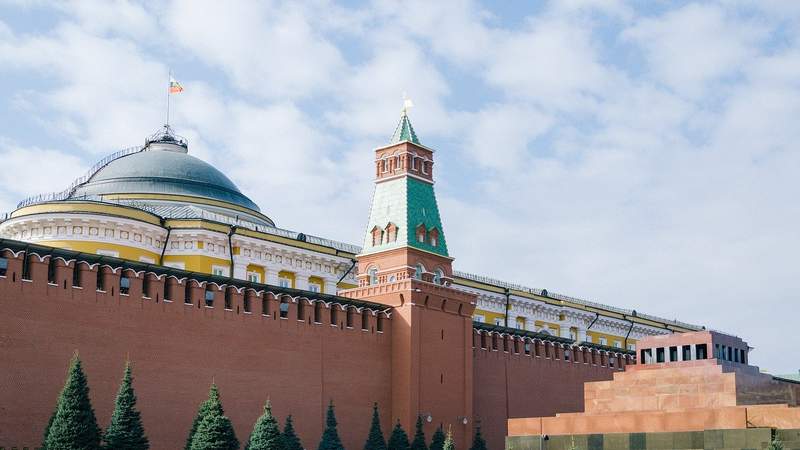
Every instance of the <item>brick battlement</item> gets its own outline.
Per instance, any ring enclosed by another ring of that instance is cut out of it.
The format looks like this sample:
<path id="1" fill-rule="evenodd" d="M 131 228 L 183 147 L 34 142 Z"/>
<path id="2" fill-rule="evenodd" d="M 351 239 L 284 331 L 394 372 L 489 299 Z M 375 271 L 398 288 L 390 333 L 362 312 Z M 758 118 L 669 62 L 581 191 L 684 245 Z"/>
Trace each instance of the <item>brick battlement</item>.
<path id="1" fill-rule="evenodd" d="M 384 321 L 390 320 L 392 310 L 385 306 L 341 297 L 202 274 L 156 265 L 139 263 L 116 258 L 73 252 L 0 239 L 0 257 L 7 259 L 6 276 L 0 276 L 0 293 L 10 297 L 32 295 L 48 298 L 101 302 L 108 305 L 114 302 L 141 303 L 142 307 L 161 305 L 162 310 L 181 309 L 182 313 L 194 313 L 208 319 L 277 320 L 293 320 L 310 325 L 336 325 L 342 330 L 353 329 L 388 332 L 390 327 L 384 327 Z M 73 274 L 77 267 L 79 275 Z"/>

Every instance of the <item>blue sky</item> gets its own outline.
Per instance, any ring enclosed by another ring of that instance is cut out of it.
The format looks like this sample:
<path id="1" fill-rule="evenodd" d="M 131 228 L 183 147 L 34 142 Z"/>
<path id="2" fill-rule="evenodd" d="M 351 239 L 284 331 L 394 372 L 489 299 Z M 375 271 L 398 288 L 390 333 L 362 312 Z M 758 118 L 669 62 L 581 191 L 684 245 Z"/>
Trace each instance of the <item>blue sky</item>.
<path id="1" fill-rule="evenodd" d="M 236 2 L 191 1 L 159 2 L 83 1 L 74 3 L 0 0 L 0 199 L 0 211 L 11 211 L 18 200 L 36 193 L 61 190 L 103 155 L 140 142 L 163 123 L 165 86 L 170 68 L 186 90 L 172 99 L 172 124 L 190 140 L 190 152 L 222 168 L 279 226 L 349 242 L 361 242 L 371 197 L 372 148 L 385 144 L 397 123 L 404 91 L 413 99 L 412 121 L 422 142 L 437 150 L 437 190 L 449 246 L 457 268 L 570 295 L 709 326 L 740 335 L 756 347 L 752 361 L 774 372 L 796 372 L 800 367 L 797 321 L 800 238 L 798 231 L 800 79 L 800 1 L 630 2 L 607 0 L 516 1 Z"/>

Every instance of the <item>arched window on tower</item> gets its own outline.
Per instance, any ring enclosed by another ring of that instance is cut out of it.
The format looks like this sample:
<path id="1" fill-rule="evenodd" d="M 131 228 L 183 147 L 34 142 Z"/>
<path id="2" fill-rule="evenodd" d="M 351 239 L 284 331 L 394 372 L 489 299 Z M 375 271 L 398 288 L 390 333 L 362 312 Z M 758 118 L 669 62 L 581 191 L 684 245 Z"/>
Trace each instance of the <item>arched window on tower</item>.
<path id="1" fill-rule="evenodd" d="M 393 223 L 389 223 L 386 227 L 385 231 L 386 241 L 388 243 L 396 242 L 397 238 L 398 227 Z"/>
<path id="2" fill-rule="evenodd" d="M 375 226 L 372 230 L 371 232 L 372 236 L 372 246 L 377 246 L 382 244 L 383 242 L 383 230 L 377 226 Z"/>
<path id="3" fill-rule="evenodd" d="M 369 279 L 369 283 L 370 285 L 374 285 L 378 283 L 378 277 L 377 275 L 378 269 L 374 267 L 373 267 L 368 270 Z"/>
<path id="4" fill-rule="evenodd" d="M 432 228 L 429 232 L 429 244 L 434 247 L 437 247 L 439 239 L 439 233 L 437 228 Z"/>
<path id="5" fill-rule="evenodd" d="M 416 231 L 417 241 L 421 243 L 425 243 L 426 242 L 427 232 L 426 228 L 424 224 L 421 224 L 417 226 Z"/>
<path id="6" fill-rule="evenodd" d="M 418 263 L 415 268 L 415 271 L 414 278 L 421 280 L 423 279 L 423 274 L 425 273 L 425 269 L 423 265 L 420 263 Z"/>
<path id="7" fill-rule="evenodd" d="M 443 284 L 444 273 L 442 269 L 438 267 L 434 273 L 434 280 L 433 280 L 435 284 Z"/>

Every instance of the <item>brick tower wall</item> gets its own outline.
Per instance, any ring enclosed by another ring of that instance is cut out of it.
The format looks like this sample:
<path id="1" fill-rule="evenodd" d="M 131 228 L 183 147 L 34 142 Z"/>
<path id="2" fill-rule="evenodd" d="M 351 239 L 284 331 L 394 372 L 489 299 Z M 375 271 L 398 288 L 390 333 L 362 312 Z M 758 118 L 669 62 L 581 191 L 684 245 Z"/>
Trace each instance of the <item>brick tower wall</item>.
<path id="1" fill-rule="evenodd" d="M 82 288 L 72 288 L 72 262 L 67 266 L 57 258 L 55 283 L 48 283 L 48 256 L 41 263 L 37 255 L 30 255 L 31 282 L 21 280 L 22 262 L 7 250 L 1 255 L 9 259 L 8 273 L 0 281 L 0 448 L 40 446 L 43 430 L 54 408 L 73 352 L 78 350 L 88 378 L 92 403 L 101 427 L 107 427 L 126 358 L 133 362 L 134 383 L 144 426 L 153 449 L 182 449 L 198 405 L 204 400 L 213 379 L 219 387 L 224 408 L 232 420 L 239 440 L 244 444 L 268 397 L 281 421 L 291 413 L 305 448 L 317 448 L 322 431 L 327 403 L 332 399 L 335 403 L 340 435 L 346 448 L 359 449 L 367 436 L 373 402 L 378 402 L 384 412 L 390 409 L 390 318 L 385 318 L 385 332 L 376 331 L 377 317 L 369 313 L 366 332 L 362 330 L 362 313 L 352 310 L 352 329 L 347 329 L 345 311 L 338 312 L 338 326 L 330 325 L 330 305 L 321 305 L 321 324 L 314 323 L 314 304 L 304 306 L 304 321 L 297 318 L 298 298 L 290 302 L 287 320 L 278 318 L 279 300 L 272 295 L 249 292 L 251 313 L 244 313 L 243 293 L 234 292 L 230 310 L 224 310 L 224 294 L 215 287 L 214 309 L 203 306 L 205 288 L 192 281 L 193 304 L 183 304 L 184 282 L 150 273 L 150 298 L 142 298 L 143 273 L 125 272 L 132 282 L 128 296 L 119 296 L 119 270 L 103 267 L 106 293 L 96 291 L 96 268 L 80 262 Z M 163 301 L 165 281 L 177 294 L 171 303 Z M 261 298 L 268 299 L 269 315 L 261 315 Z M 389 417 L 384 417 L 385 434 L 390 431 Z"/>

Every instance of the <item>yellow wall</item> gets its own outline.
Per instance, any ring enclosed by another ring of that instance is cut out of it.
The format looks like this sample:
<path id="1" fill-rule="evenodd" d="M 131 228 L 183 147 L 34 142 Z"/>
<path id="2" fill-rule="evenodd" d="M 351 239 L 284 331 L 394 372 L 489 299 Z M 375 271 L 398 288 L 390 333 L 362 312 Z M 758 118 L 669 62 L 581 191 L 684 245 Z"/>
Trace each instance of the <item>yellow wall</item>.
<path id="1" fill-rule="evenodd" d="M 265 272 L 265 271 L 264 267 L 252 264 L 249 264 L 246 269 L 247 272 L 252 272 L 258 274 L 260 278 L 260 282 L 262 283 L 266 283 Z"/>
<path id="2" fill-rule="evenodd" d="M 160 255 L 156 253 L 133 247 L 116 244 L 87 241 L 68 241 L 42 241 L 41 243 L 45 245 L 87 253 L 96 254 L 98 250 L 106 250 L 118 252 L 118 257 L 129 260 L 138 261 L 140 257 L 147 257 L 157 262 Z"/>
<path id="3" fill-rule="evenodd" d="M 296 278 L 295 273 L 288 271 L 280 271 L 278 275 L 279 278 L 285 278 L 290 280 L 290 286 L 291 288 L 295 288 L 296 284 Z"/>
<path id="4" fill-rule="evenodd" d="M 322 278 L 314 276 L 310 276 L 308 280 L 309 284 L 314 284 L 318 286 L 319 287 L 319 291 L 320 293 L 324 293 L 324 281 Z"/>
<path id="5" fill-rule="evenodd" d="M 212 266 L 222 266 L 230 268 L 230 260 L 228 259 L 219 258 L 197 255 L 165 255 L 164 260 L 164 264 L 172 262 L 184 263 L 187 271 L 199 272 L 208 274 L 212 274 Z"/>

